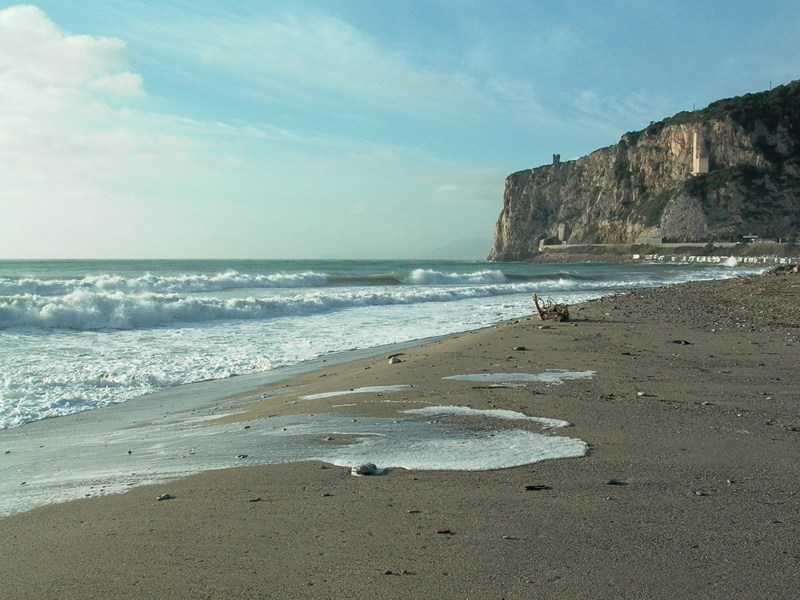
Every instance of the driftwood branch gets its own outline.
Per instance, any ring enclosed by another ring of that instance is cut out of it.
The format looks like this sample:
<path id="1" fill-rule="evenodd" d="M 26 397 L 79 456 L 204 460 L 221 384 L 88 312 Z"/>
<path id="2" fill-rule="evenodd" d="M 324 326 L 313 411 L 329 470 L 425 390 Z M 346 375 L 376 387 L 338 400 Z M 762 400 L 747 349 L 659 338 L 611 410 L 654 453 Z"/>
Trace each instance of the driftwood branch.
<path id="1" fill-rule="evenodd" d="M 800 265 L 796 264 L 787 264 L 783 265 L 779 265 L 765 272 L 765 274 L 770 275 L 781 275 L 796 274 L 800 274 Z"/>
<path id="2" fill-rule="evenodd" d="M 567 305 L 554 303 L 552 300 L 540 300 L 536 294 L 532 294 L 532 299 L 540 320 L 553 320 L 558 322 L 567 321 L 569 320 L 569 313 Z"/>

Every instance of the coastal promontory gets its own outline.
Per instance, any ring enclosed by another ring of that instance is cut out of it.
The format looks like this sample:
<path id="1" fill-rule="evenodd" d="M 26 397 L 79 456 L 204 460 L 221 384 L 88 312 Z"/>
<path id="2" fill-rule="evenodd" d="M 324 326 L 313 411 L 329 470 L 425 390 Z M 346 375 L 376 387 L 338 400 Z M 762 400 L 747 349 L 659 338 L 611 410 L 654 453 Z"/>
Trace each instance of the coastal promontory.
<path id="1" fill-rule="evenodd" d="M 744 235 L 771 239 L 796 238 L 800 230 L 800 80 L 768 91 L 717 101 L 702 110 L 680 113 L 650 125 L 643 130 L 624 134 L 618 143 L 575 160 L 563 161 L 555 154 L 551 164 L 515 173 L 506 178 L 503 208 L 497 223 L 489 261 L 516 261 L 534 258 L 543 244 L 603 244 L 729 242 L 741 241 Z"/>

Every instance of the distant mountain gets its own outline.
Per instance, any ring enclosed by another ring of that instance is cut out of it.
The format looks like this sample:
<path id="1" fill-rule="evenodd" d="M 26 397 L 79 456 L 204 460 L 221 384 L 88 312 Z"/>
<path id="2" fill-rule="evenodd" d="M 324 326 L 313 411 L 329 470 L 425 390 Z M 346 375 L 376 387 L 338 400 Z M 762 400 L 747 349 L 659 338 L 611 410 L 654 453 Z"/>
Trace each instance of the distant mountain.
<path id="1" fill-rule="evenodd" d="M 492 241 L 486 238 L 475 237 L 457 240 L 424 253 L 420 258 L 446 260 L 446 259 L 461 260 L 484 260 L 492 245 Z"/>
<path id="2" fill-rule="evenodd" d="M 498 220 L 489 260 L 504 261 L 524 260 L 538 253 L 540 242 L 577 244 L 634 243 L 638 240 L 676 242 L 740 241 L 743 235 L 756 235 L 767 238 L 796 238 L 800 230 L 800 80 L 765 92 L 718 101 L 699 111 L 682 112 L 639 131 L 624 134 L 619 143 L 576 160 L 561 162 L 555 154 L 552 164 L 512 174 L 506 180 L 503 208 Z"/>

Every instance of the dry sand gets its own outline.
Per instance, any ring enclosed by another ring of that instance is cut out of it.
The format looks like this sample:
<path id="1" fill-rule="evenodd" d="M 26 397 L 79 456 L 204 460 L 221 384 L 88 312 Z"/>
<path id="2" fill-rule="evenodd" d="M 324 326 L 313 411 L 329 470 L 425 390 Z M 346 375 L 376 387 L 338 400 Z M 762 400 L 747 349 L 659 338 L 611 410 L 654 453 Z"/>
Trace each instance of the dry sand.
<path id="1" fill-rule="evenodd" d="M 320 413 L 349 402 L 362 414 L 386 415 L 395 410 L 429 403 L 505 409 L 570 421 L 574 426 L 554 433 L 582 439 L 591 444 L 588 456 L 489 472 L 392 471 L 381 477 L 352 477 L 347 469 L 312 462 L 211 471 L 167 484 L 40 508 L 2 520 L 0 527 L 0 599 L 57 599 L 458 598 L 490 599 L 665 598 L 786 599 L 798 597 L 800 561 L 798 514 L 800 507 L 800 390 L 798 383 L 800 340 L 800 276 L 768 277 L 698 283 L 637 292 L 572 307 L 573 321 L 542 329 L 540 321 L 525 319 L 406 350 L 397 365 L 380 356 L 316 371 L 275 387 L 291 386 L 286 393 L 254 402 L 236 421 L 301 411 Z M 592 379 L 499 388 L 441 377 L 483 371 L 540 372 L 547 368 L 598 372 Z M 389 404 L 374 393 L 298 402 L 302 394 L 393 384 L 414 384 L 405 403 Z M 155 501 L 163 492 L 175 496 L 170 501 Z"/>

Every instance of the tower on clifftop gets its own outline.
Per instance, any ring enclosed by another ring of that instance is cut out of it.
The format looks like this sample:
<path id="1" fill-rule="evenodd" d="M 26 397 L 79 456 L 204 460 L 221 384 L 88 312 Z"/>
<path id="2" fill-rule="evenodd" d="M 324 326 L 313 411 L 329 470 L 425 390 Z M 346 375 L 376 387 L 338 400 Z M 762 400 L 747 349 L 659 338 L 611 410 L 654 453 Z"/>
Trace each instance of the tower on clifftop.
<path id="1" fill-rule="evenodd" d="M 691 173 L 695 175 L 709 172 L 709 161 L 702 136 L 698 131 L 695 131 L 693 137 L 693 149 L 692 168 Z"/>

